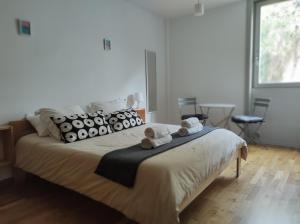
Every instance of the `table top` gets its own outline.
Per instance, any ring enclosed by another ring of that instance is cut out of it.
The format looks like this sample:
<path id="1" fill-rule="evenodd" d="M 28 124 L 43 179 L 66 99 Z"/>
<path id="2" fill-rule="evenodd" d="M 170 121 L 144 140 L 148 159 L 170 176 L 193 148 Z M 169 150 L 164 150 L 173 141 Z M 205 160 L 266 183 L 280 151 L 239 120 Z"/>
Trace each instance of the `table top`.
<path id="1" fill-rule="evenodd" d="M 233 104 L 215 103 L 208 103 L 202 104 L 202 103 L 197 105 L 200 107 L 213 108 L 234 108 L 237 106 Z"/>

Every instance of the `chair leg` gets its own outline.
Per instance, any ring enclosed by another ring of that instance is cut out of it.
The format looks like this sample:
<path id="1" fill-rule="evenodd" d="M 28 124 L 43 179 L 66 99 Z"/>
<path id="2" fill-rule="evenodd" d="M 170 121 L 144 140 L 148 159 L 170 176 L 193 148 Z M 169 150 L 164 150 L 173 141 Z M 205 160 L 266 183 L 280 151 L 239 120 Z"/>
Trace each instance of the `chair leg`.
<path id="1" fill-rule="evenodd" d="M 245 123 L 243 124 L 236 124 L 240 131 L 238 135 L 241 136 L 243 135 L 243 137 L 248 143 L 252 143 L 257 144 L 256 139 L 259 139 L 260 136 L 259 131 L 262 126 L 263 123 L 258 124 L 258 126 L 252 131 L 248 128 L 250 128 L 250 124 Z"/>
<path id="2" fill-rule="evenodd" d="M 240 129 L 240 131 L 239 136 L 243 137 L 248 143 L 251 138 L 250 135 L 251 137 L 249 130 L 249 125 L 246 123 L 242 125 L 238 124 L 237 125 Z"/>
<path id="3" fill-rule="evenodd" d="M 262 125 L 262 123 L 258 124 L 258 125 L 253 132 L 251 138 L 250 137 L 250 142 L 255 143 L 253 144 L 258 144 L 256 141 L 257 138 L 258 140 L 260 136 L 259 131 Z"/>
<path id="4" fill-rule="evenodd" d="M 243 126 L 239 124 L 236 124 L 237 126 L 240 130 L 239 134 L 237 135 L 241 136 L 242 136 L 242 135 L 244 132 L 245 131 Z"/>

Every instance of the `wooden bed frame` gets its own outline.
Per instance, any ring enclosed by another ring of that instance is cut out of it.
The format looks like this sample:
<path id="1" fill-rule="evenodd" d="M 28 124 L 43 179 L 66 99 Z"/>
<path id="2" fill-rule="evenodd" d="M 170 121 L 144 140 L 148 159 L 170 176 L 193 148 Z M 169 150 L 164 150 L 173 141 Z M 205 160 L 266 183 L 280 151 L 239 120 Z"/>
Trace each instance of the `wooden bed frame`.
<path id="1" fill-rule="evenodd" d="M 237 179 L 240 175 L 241 165 L 241 149 L 238 149 L 236 153 L 230 161 L 225 164 L 219 169 L 216 171 L 209 177 L 200 185 L 199 185 L 198 189 L 194 191 L 192 195 L 189 197 L 184 199 L 180 206 L 179 211 L 180 212 L 182 212 L 197 196 L 201 193 L 219 176 L 229 165 L 233 160 L 236 160 L 236 177 Z M 28 121 L 24 119 L 25 120 L 13 121 L 9 123 L 12 126 L 13 130 L 13 140 L 15 144 L 16 144 L 19 139 L 24 136 L 35 132 L 34 128 L 32 127 Z M 14 149 L 12 151 L 11 158 L 14 158 L 13 159 L 12 163 L 15 164 L 15 157 L 16 157 Z"/>

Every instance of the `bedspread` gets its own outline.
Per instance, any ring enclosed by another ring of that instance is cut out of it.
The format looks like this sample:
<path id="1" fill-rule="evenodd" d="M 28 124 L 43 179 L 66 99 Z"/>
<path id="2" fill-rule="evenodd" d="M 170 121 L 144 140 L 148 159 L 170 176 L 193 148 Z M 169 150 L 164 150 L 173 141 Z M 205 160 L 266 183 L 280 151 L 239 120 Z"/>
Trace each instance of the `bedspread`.
<path id="1" fill-rule="evenodd" d="M 144 129 L 152 124 L 148 124 L 108 135 L 68 144 L 61 143 L 50 137 L 39 137 L 35 134 L 25 136 L 19 140 L 16 146 L 16 166 L 49 181 L 76 191 L 113 208 L 121 212 L 131 219 L 143 224 L 174 224 L 179 223 L 179 208 L 184 199 L 192 194 L 203 180 L 225 163 L 230 160 L 237 150 L 242 149 L 242 156 L 246 160 L 247 152 L 246 142 L 231 131 L 220 129 L 214 131 L 198 139 L 143 161 L 138 169 L 134 188 L 128 188 L 95 174 L 96 168 L 103 155 L 113 150 L 124 148 L 137 144 L 144 136 Z M 176 132 L 180 126 L 167 125 L 171 132 Z"/>

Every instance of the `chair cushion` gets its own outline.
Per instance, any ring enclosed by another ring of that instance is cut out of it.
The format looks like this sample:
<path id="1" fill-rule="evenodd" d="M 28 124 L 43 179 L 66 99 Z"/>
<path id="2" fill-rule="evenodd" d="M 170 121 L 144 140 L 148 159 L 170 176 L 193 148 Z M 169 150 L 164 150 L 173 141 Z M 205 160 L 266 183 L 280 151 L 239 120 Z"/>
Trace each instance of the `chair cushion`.
<path id="1" fill-rule="evenodd" d="M 238 123 L 261 123 L 265 120 L 261 117 L 254 116 L 242 115 L 236 115 L 238 116 L 233 116 L 231 120 L 233 121 L 231 122 Z"/>
<path id="2" fill-rule="evenodd" d="M 183 120 L 188 119 L 192 117 L 194 117 L 198 118 L 199 121 L 208 119 L 208 116 L 205 114 L 185 114 L 187 115 L 182 115 L 181 118 Z"/>

